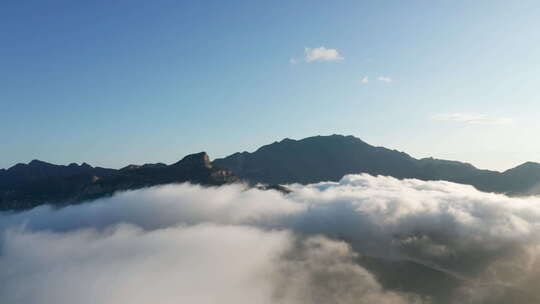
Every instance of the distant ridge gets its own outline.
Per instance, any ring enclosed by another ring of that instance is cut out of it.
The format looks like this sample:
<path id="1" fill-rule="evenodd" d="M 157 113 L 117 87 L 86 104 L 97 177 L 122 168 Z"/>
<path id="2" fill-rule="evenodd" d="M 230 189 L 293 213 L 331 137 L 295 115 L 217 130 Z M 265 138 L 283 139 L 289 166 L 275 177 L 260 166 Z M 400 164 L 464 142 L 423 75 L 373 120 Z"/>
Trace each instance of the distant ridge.
<path id="1" fill-rule="evenodd" d="M 31 208 L 46 203 L 60 206 L 106 196 L 120 190 L 136 189 L 149 186 L 172 183 L 187 182 L 208 185 L 219 185 L 239 180 L 227 169 L 213 167 L 205 151 L 187 156 L 172 165 L 159 164 L 131 165 L 118 170 L 94 167 L 84 163 L 80 165 L 72 164 L 66 166 L 50 164 L 39 160 L 34 160 L 27 164 L 18 164 L 6 170 L 0 170 L 0 210 L 18 210 Z"/>
<path id="2" fill-rule="evenodd" d="M 468 163 L 431 158 L 417 159 L 403 152 L 382 147 L 375 147 L 354 136 L 331 135 L 329 136 L 315 136 L 297 140 L 287 138 L 261 147 L 254 152 L 240 152 L 211 162 L 208 155 L 204 152 L 189 155 L 174 164 L 168 165 L 162 163 L 138 165 L 129 165 L 120 169 L 93 167 L 87 163 L 63 165 L 56 165 L 37 160 L 33 160 L 27 164 L 17 164 L 7 169 L 0 169 L 0 210 L 22 210 L 45 204 L 61 206 L 110 195 L 117 191 L 126 190 L 171 183 L 190 182 L 205 185 L 220 185 L 242 180 L 252 184 L 263 183 L 271 186 L 256 186 L 262 189 L 273 189 L 287 193 L 287 189 L 276 185 L 294 183 L 311 183 L 325 181 L 337 181 L 347 174 L 367 173 L 373 175 L 384 175 L 399 178 L 415 178 L 423 180 L 443 180 L 471 185 L 482 191 L 502 193 L 510 195 L 540 195 L 540 163 L 528 162 L 504 172 L 481 170 Z"/>
<path id="3" fill-rule="evenodd" d="M 310 183 L 324 181 L 336 181 L 346 174 L 353 173 L 366 173 L 374 175 L 385 175 L 400 178 L 415 178 L 425 180 L 443 180 L 472 185 L 482 191 L 505 193 L 511 195 L 527 195 L 540 193 L 540 164 L 529 162 L 512 169 L 502 172 L 479 169 L 467 163 L 430 158 L 416 159 L 403 152 L 370 145 L 360 139 L 353 136 L 331 135 L 329 136 L 315 136 L 297 140 L 287 139 L 264 146 L 252 153 L 245 152 L 233 154 L 224 158 L 215 160 L 214 164 L 221 167 L 227 168 L 240 177 L 256 183 L 282 184 L 291 183 Z"/>

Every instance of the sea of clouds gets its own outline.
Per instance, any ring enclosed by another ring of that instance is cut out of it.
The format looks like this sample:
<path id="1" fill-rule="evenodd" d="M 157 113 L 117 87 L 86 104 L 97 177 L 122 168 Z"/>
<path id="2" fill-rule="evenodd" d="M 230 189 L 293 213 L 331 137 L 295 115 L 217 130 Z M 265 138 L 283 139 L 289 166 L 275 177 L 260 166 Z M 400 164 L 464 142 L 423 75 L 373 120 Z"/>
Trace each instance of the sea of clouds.
<path id="1" fill-rule="evenodd" d="M 162 303 L 278 303 L 289 304 L 312 303 L 368 303 L 372 304 L 441 303 L 540 303 L 540 198 L 510 198 L 503 195 L 479 192 L 470 186 L 440 181 L 401 180 L 362 174 L 345 176 L 340 182 L 326 182 L 308 185 L 289 185 L 291 194 L 253 189 L 239 184 L 211 188 L 187 184 L 169 185 L 119 193 L 109 198 L 58 209 L 45 206 L 19 213 L 0 213 L 0 302 L 8 304 L 45 303 Z"/>

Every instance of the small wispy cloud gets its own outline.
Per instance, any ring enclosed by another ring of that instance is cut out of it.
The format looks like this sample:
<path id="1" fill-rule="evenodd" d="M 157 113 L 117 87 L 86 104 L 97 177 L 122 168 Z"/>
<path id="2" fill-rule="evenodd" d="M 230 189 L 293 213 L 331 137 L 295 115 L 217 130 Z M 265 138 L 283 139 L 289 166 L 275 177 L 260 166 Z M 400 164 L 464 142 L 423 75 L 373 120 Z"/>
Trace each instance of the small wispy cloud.
<path id="1" fill-rule="evenodd" d="M 377 80 L 388 83 L 392 82 L 393 80 L 392 78 L 385 76 L 381 76 L 377 77 Z"/>
<path id="2" fill-rule="evenodd" d="M 430 117 L 434 120 L 447 121 L 452 121 L 468 123 L 475 124 L 508 124 L 513 122 L 513 118 L 492 116 L 484 114 L 450 113 L 444 114 L 437 114 Z"/>
<path id="3" fill-rule="evenodd" d="M 290 58 L 289 61 L 289 63 L 294 64 L 298 63 L 299 60 L 296 58 Z"/>
<path id="4" fill-rule="evenodd" d="M 376 77 L 373 77 L 373 79 L 374 79 L 381 82 L 389 83 L 393 82 L 393 79 L 389 77 L 385 76 L 380 76 Z M 370 80 L 369 76 L 362 76 L 359 81 L 362 84 L 367 84 L 371 81 Z"/>
<path id="5" fill-rule="evenodd" d="M 314 48 L 305 48 L 304 52 L 305 54 L 305 61 L 309 63 L 311 62 L 322 61 L 337 61 L 342 60 L 345 58 L 344 57 L 340 55 L 337 49 L 332 49 L 321 46 L 322 47 Z"/>

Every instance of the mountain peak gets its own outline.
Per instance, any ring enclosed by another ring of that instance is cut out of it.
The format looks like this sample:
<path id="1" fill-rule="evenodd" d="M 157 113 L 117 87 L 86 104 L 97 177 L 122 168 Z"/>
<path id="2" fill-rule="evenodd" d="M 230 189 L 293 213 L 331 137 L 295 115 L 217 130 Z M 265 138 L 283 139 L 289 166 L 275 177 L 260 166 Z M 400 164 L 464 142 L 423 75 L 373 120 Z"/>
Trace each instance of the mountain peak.
<path id="1" fill-rule="evenodd" d="M 518 166 L 505 171 L 505 173 L 510 173 L 520 171 L 529 171 L 534 170 L 532 171 L 539 170 L 540 168 L 540 163 L 539 163 L 528 161 Z"/>
<path id="2" fill-rule="evenodd" d="M 535 168 L 540 166 L 540 163 L 528 161 L 529 162 L 526 162 L 519 166 L 517 167 L 531 168 Z"/>
<path id="3" fill-rule="evenodd" d="M 132 164 L 128 165 L 119 169 L 120 170 L 133 170 L 141 168 L 141 166 L 139 165 Z"/>
<path id="4" fill-rule="evenodd" d="M 295 142 L 297 141 L 289 138 L 285 138 L 281 140 L 280 143 L 284 143 Z"/>
<path id="5" fill-rule="evenodd" d="M 369 145 L 357 137 L 334 134 L 332 135 L 319 135 L 296 140 L 286 138 L 279 142 L 275 142 L 261 147 L 252 153 L 235 154 L 225 158 L 213 160 L 216 166 L 230 169 L 237 175 L 251 181 L 272 184 L 278 184 L 299 182 L 304 183 L 324 181 L 336 181 L 346 174 L 362 172 L 376 174 L 395 175 L 399 177 L 411 177 L 408 173 L 415 170 L 411 157 L 403 153 Z"/>
<path id="6" fill-rule="evenodd" d="M 324 145 L 350 145 L 367 146 L 371 146 L 359 138 L 351 135 L 331 134 L 333 135 L 320 135 L 312 136 L 297 140 L 289 138 L 285 138 L 280 141 L 276 141 L 270 144 L 262 146 L 257 150 L 254 153 L 265 151 L 271 151 L 276 148 L 281 149 L 286 149 L 292 146 L 300 147 L 306 144 L 317 145 L 323 146 Z"/>
<path id="7" fill-rule="evenodd" d="M 28 165 L 33 167 L 42 166 L 47 166 L 52 165 L 52 164 L 36 159 L 33 160 L 28 163 Z"/>
<path id="8" fill-rule="evenodd" d="M 85 162 L 84 162 L 79 166 L 82 168 L 89 169 L 93 168 L 92 166 Z"/>
<path id="9" fill-rule="evenodd" d="M 18 172 L 22 170 L 29 170 L 38 168 L 55 166 L 51 164 L 46 162 L 35 159 L 26 164 L 24 163 L 18 163 L 7 169 L 7 171 L 14 172 Z"/>
<path id="10" fill-rule="evenodd" d="M 198 152 L 200 153 L 191 154 L 186 156 L 181 160 L 174 164 L 172 165 L 175 166 L 182 167 L 187 169 L 198 168 L 206 168 L 211 169 L 212 167 L 209 156 L 206 152 Z"/>

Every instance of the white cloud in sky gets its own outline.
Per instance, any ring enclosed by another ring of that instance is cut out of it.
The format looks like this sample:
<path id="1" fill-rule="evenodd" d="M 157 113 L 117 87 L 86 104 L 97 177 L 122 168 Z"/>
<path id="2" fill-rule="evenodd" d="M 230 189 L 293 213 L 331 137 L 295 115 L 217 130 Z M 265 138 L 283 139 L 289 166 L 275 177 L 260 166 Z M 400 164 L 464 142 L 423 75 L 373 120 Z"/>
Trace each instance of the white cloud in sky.
<path id="1" fill-rule="evenodd" d="M 315 48 L 308 48 L 306 47 L 304 51 L 305 55 L 305 61 L 309 63 L 311 62 L 322 61 L 337 61 L 345 59 L 339 53 L 337 49 L 325 48 L 327 47 L 322 46 L 321 47 Z"/>
<path id="2" fill-rule="evenodd" d="M 377 80 L 388 83 L 392 82 L 393 80 L 392 78 L 385 76 L 381 76 L 377 77 Z"/>
<path id="3" fill-rule="evenodd" d="M 448 113 L 446 114 L 437 114 L 432 116 L 432 120 L 453 121 L 475 124 L 508 124 L 513 122 L 513 119 L 508 117 L 502 117 L 492 116 L 485 114 L 478 114 L 456 113 Z"/>
<path id="4" fill-rule="evenodd" d="M 375 79 L 378 81 L 387 83 L 391 83 L 393 80 L 392 78 L 385 76 L 379 76 L 373 79 Z M 364 76 L 360 79 L 360 83 L 363 84 L 368 84 L 370 80 L 369 77 L 370 76 Z"/>

